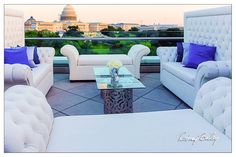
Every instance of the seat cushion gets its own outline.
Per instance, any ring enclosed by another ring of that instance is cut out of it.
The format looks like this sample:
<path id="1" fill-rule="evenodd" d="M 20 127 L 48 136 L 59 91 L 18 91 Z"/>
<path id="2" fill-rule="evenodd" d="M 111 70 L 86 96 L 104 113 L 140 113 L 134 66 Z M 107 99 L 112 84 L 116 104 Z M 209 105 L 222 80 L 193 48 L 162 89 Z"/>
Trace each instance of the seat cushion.
<path id="1" fill-rule="evenodd" d="M 52 71 L 52 65 L 50 64 L 37 64 L 37 67 L 33 68 L 32 67 L 33 81 L 34 85 L 38 86 L 37 85 L 41 82 L 40 81 L 44 79 L 44 78 L 48 73 L 48 72 Z"/>
<path id="2" fill-rule="evenodd" d="M 150 112 L 126 114 L 99 115 L 58 117 L 54 119 L 54 123 L 47 149 L 48 152 L 222 152 L 231 151 L 231 140 L 219 131 L 199 115 L 192 110 L 188 109 L 188 110 L 165 111 L 157 112 Z M 218 138 L 213 144 L 213 141 L 201 141 L 199 140 L 194 143 L 189 141 L 183 141 L 188 134 L 192 137 L 196 137 L 204 134 L 205 132 L 209 138 L 210 134 L 214 134 Z"/>
<path id="3" fill-rule="evenodd" d="M 109 55 L 80 55 L 78 61 L 78 65 L 86 66 L 91 65 L 106 65 L 108 61 L 112 59 L 116 59 L 120 60 L 123 64 L 124 65 L 129 65 L 133 64 L 132 59 L 132 58 L 126 55 L 120 54 L 112 55 L 113 54 Z"/>
<path id="4" fill-rule="evenodd" d="M 187 83 L 193 86 L 194 86 L 194 83 L 196 75 L 197 70 L 195 69 L 184 67 L 183 67 L 184 65 L 179 62 L 166 62 L 162 64 L 162 70 L 165 70 L 169 72 L 182 80 Z"/>

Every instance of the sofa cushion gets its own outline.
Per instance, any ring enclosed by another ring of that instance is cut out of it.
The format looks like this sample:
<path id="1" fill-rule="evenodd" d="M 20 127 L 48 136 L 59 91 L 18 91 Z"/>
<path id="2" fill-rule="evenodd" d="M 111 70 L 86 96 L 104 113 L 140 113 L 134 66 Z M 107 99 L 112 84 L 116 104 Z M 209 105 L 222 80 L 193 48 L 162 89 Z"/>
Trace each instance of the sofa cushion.
<path id="1" fill-rule="evenodd" d="M 184 65 L 179 62 L 166 62 L 162 64 L 162 70 L 165 70 L 169 72 L 182 80 L 187 83 L 193 86 L 194 84 L 195 79 L 197 70 L 195 69 L 184 67 L 182 66 Z"/>
<path id="2" fill-rule="evenodd" d="M 54 119 L 54 123 L 47 149 L 48 152 L 220 152 L 231 151 L 231 140 L 219 131 L 194 111 L 189 109 L 189 110 L 166 111 L 126 114 L 100 115 L 58 117 Z M 215 135 L 217 141 L 202 141 L 198 140 L 194 143 L 190 141 L 184 141 L 184 137 L 188 135 L 192 137 L 203 136 L 205 132 L 206 136 Z"/>
<path id="3" fill-rule="evenodd" d="M 48 72 L 52 71 L 52 65 L 50 64 L 38 64 L 37 67 L 33 68 L 32 71 L 33 77 L 33 81 L 34 85 L 38 85 L 39 84 L 41 80 L 43 80 L 45 76 L 46 76 Z"/>
<path id="4" fill-rule="evenodd" d="M 113 59 L 117 59 L 121 61 L 123 65 L 131 65 L 133 63 L 132 58 L 126 55 L 120 54 L 113 55 L 111 54 L 109 55 L 80 55 L 78 61 L 78 65 L 86 66 L 89 65 L 87 66 L 96 65 L 103 65 L 103 66 L 107 64 L 109 60 Z"/>

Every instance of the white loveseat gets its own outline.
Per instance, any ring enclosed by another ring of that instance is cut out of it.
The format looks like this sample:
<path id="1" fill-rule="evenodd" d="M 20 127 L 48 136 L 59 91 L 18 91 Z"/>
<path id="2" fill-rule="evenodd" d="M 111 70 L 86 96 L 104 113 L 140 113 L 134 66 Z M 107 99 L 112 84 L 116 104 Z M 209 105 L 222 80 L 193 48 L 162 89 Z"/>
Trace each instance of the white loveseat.
<path id="1" fill-rule="evenodd" d="M 197 92 L 200 87 L 206 82 L 212 79 L 220 76 L 229 77 L 231 78 L 231 61 L 232 51 L 231 49 L 232 45 L 231 36 L 232 22 L 231 7 L 223 7 L 219 8 L 211 9 L 190 12 L 185 13 L 184 24 L 184 42 L 188 42 L 214 46 L 217 48 L 215 58 L 216 61 L 212 61 L 204 62 L 199 65 L 197 69 L 185 68 L 181 62 L 176 62 L 177 54 L 177 47 L 161 47 L 157 48 L 157 53 L 160 57 L 161 68 L 160 75 L 160 79 L 163 85 L 173 92 L 176 95 L 191 107 L 193 107 L 193 102 L 195 98 Z"/>
<path id="2" fill-rule="evenodd" d="M 45 97 L 39 90 L 29 86 L 19 85 L 9 88 L 5 93 L 5 133 L 4 148 L 5 152 L 231 152 L 231 80 L 227 78 L 217 78 L 204 84 L 198 92 L 195 102 L 194 109 L 152 112 L 121 114 L 99 115 L 77 116 L 69 116 L 53 118 L 52 110 Z M 190 141 L 192 138 L 196 142 Z"/>
<path id="3" fill-rule="evenodd" d="M 39 57 L 40 62 L 41 63 L 37 65 L 37 67 L 32 69 L 28 66 L 21 64 L 4 64 L 4 86 L 5 90 L 12 86 L 19 84 L 34 86 L 40 90 L 46 95 L 49 90 L 53 84 L 53 58 L 55 53 L 55 49 L 50 47 L 38 47 L 37 49 L 37 53 Z M 24 38 L 24 16 L 22 12 L 20 11 L 9 9 L 5 9 L 5 25 L 4 29 L 5 29 L 4 43 L 5 48 L 14 47 L 18 45 L 22 46 L 25 45 Z"/>
<path id="4" fill-rule="evenodd" d="M 128 55 L 120 54 L 99 55 L 79 55 L 78 51 L 74 46 L 70 45 L 66 45 L 61 48 L 61 54 L 62 54 L 68 58 L 69 62 L 69 67 L 70 75 L 69 77 L 70 81 L 85 80 L 95 80 L 94 72 L 93 71 L 93 67 L 104 66 L 106 65 L 108 61 L 112 59 L 116 59 L 120 60 L 123 64 L 135 77 L 139 79 L 140 77 L 140 64 L 142 57 L 149 54 L 151 50 L 147 47 L 143 45 L 138 44 L 131 47 L 128 53 Z"/>

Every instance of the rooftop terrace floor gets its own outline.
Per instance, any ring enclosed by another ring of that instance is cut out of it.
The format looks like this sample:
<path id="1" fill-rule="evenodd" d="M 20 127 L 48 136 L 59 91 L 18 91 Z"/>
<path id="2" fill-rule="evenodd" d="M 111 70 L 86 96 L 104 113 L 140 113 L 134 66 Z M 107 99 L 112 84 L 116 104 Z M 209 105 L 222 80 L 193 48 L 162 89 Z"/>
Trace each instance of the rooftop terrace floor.
<path id="1" fill-rule="evenodd" d="M 54 85 L 50 90 L 47 95 L 47 99 L 53 110 L 55 117 L 61 116 L 80 115 L 93 115 L 104 114 L 104 107 L 102 98 L 100 96 L 100 92 L 97 88 L 95 81 L 93 82 L 69 82 L 69 74 L 54 74 Z M 140 81 L 147 87 L 144 89 L 134 89 L 133 104 L 133 112 L 143 112 L 158 111 L 171 110 L 186 109 L 191 108 L 183 102 L 160 83 L 160 73 L 142 73 Z"/>

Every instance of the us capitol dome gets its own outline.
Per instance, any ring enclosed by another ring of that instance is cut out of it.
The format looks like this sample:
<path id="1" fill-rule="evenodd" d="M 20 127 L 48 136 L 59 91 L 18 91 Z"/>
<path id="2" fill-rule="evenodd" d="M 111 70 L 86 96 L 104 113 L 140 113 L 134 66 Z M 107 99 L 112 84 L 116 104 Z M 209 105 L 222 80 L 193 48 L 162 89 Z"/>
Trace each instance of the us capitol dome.
<path id="1" fill-rule="evenodd" d="M 77 17 L 73 7 L 72 6 L 68 4 L 68 5 L 65 6 L 60 16 L 60 21 L 77 21 Z"/>

